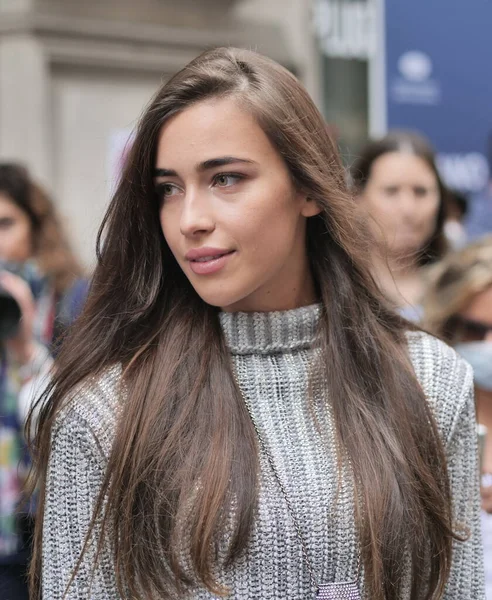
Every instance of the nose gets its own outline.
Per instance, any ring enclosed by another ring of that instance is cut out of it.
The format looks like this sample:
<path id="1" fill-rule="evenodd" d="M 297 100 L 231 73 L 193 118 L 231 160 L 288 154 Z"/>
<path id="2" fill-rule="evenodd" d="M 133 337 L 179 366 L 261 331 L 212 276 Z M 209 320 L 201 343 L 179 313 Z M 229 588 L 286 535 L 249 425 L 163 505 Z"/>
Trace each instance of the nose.
<path id="1" fill-rule="evenodd" d="M 215 219 L 210 204 L 204 196 L 193 191 L 189 191 L 186 196 L 183 205 L 180 222 L 180 230 L 183 236 L 188 237 L 196 237 L 203 234 L 212 232 L 215 228 Z"/>
<path id="2" fill-rule="evenodd" d="M 414 217 L 418 210 L 416 198 L 415 194 L 410 190 L 402 190 L 400 196 L 400 207 L 402 214 L 408 217 Z"/>

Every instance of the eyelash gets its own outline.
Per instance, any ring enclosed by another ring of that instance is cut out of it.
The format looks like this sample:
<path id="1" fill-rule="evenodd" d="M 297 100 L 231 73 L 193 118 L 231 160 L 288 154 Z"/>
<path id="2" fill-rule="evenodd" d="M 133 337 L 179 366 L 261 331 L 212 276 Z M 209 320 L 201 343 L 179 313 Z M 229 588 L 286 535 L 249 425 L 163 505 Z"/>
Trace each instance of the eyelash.
<path id="1" fill-rule="evenodd" d="M 230 172 L 225 172 L 223 173 L 219 173 L 214 176 L 213 180 L 214 184 L 216 183 L 219 178 L 224 177 L 230 177 L 237 180 L 236 183 L 244 179 L 246 177 L 243 175 L 238 173 Z M 225 186 L 223 187 L 227 187 L 229 186 Z"/>
<path id="2" fill-rule="evenodd" d="M 417 188 L 413 188 L 413 191 L 416 196 L 421 197 L 427 196 L 429 193 L 429 189 L 422 187 L 415 187 Z M 398 193 L 399 189 L 398 187 L 387 187 L 385 190 L 386 195 L 389 196 L 394 196 Z"/>
<path id="3" fill-rule="evenodd" d="M 246 176 L 242 174 L 233 172 L 223 172 L 215 175 L 212 180 L 213 185 L 216 185 L 219 178 L 228 177 L 238 180 L 236 182 L 230 185 L 235 185 L 235 183 L 238 183 L 246 178 Z M 156 185 L 156 192 L 159 198 L 163 199 L 169 196 L 164 193 L 164 189 L 168 186 L 172 186 L 174 188 L 178 187 L 174 184 L 166 182 L 167 183 L 161 183 Z M 217 186 L 223 188 L 231 187 L 232 186 Z"/>

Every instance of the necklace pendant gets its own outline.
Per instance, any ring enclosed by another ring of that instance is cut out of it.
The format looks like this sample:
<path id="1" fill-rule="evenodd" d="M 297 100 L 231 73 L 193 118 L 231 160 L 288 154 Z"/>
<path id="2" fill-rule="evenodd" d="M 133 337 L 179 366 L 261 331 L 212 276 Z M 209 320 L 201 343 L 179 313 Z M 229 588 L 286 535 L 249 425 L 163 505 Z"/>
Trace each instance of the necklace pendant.
<path id="1" fill-rule="evenodd" d="M 337 582 L 324 584 L 320 584 L 317 591 L 316 600 L 361 600 L 360 592 L 357 583 L 352 581 L 347 582 Z"/>

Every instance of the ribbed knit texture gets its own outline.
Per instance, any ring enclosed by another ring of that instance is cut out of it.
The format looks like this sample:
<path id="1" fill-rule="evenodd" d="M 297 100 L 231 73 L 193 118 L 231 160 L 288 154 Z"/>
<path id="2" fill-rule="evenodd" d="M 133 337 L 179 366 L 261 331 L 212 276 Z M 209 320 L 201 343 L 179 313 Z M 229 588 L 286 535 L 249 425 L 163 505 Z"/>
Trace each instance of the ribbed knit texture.
<path id="1" fill-rule="evenodd" d="M 320 307 L 313 306 L 280 313 L 244 314 L 221 313 L 220 322 L 237 371 L 240 384 L 286 488 L 301 526 L 312 562 L 321 583 L 356 579 L 359 550 L 354 523 L 352 489 L 347 475 L 335 509 L 334 502 L 337 491 L 337 471 L 333 449 L 333 430 L 326 398 L 315 399 L 315 408 L 322 430 L 316 428 L 307 395 L 309 369 L 314 357 L 312 345 L 319 319 Z M 112 442 L 117 414 L 124 409 L 125 395 L 119 392 L 120 370 L 114 368 L 101 377 L 87 382 L 81 386 L 75 399 L 61 415 L 53 432 L 53 443 L 48 475 L 43 544 L 43 599 L 48 600 L 61 599 L 82 546 L 94 502 L 101 484 Z M 471 370 L 452 349 L 426 334 L 413 333 L 408 335 L 410 355 L 417 375 L 433 408 L 447 450 L 456 518 L 470 527 L 469 541 L 455 544 L 451 575 L 444 598 L 448 600 L 483 600 L 483 563 L 480 534 L 478 474 Z M 230 568 L 219 573 L 220 580 L 231 589 L 230 598 L 240 600 L 305 600 L 316 596 L 285 501 L 265 458 L 261 454 L 259 499 L 250 542 L 244 555 Z M 92 581 L 89 576 L 91 556 L 89 552 L 69 590 L 68 599 L 117 600 L 111 552 L 105 550 Z M 204 589 L 197 588 L 187 597 L 201 600 L 216 598 Z M 408 589 L 401 598 L 409 598 Z"/>

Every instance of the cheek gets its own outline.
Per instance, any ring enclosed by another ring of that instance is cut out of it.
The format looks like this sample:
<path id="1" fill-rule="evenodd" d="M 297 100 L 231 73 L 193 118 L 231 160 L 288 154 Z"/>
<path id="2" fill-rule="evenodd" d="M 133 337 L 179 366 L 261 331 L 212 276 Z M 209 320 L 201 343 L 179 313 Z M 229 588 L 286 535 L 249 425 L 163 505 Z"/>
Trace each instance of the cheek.
<path id="1" fill-rule="evenodd" d="M 179 220 L 173 212 L 166 207 L 165 211 L 161 209 L 159 215 L 159 220 L 163 236 L 166 242 L 173 253 L 174 254 L 177 249 L 177 245 L 181 236 L 179 224 Z"/>
<path id="2" fill-rule="evenodd" d="M 275 193 L 266 194 L 243 210 L 231 212 L 229 220 L 230 229 L 238 240 L 249 244 L 251 250 L 263 248 L 270 248 L 275 249 L 278 244 L 282 245 L 289 240 L 300 218 L 300 214 L 295 205 L 295 201 L 291 197 L 288 190 L 281 188 Z"/>
<path id="3" fill-rule="evenodd" d="M 30 249 L 32 245 L 32 238 L 31 229 L 28 227 L 24 227 L 22 233 L 22 244 L 26 249 Z"/>
<path id="4" fill-rule="evenodd" d="M 30 257 L 32 250 L 31 232 L 29 227 L 22 224 L 18 224 L 0 233 L 0 245 L 4 253 L 8 254 L 7 259 L 24 260 Z"/>
<path id="5" fill-rule="evenodd" d="M 377 220 L 386 220 L 391 219 L 392 209 L 391 203 L 387 200 L 378 194 L 369 194 L 365 202 L 366 209 L 370 216 L 371 216 Z"/>
<path id="6" fill-rule="evenodd" d="M 429 209 L 430 213 L 434 220 L 437 220 L 441 202 L 440 197 L 435 197 L 433 200 Z"/>
<path id="7" fill-rule="evenodd" d="M 423 225 L 432 230 L 433 230 L 436 224 L 439 212 L 440 202 L 440 198 L 438 197 L 429 200 L 422 211 L 422 217 Z"/>
<path id="8" fill-rule="evenodd" d="M 398 226 L 398 217 L 391 203 L 380 198 L 381 199 L 373 199 L 367 202 L 366 208 L 369 219 L 369 226 L 377 237 L 378 236 L 385 232 L 391 231 Z"/>
<path id="9" fill-rule="evenodd" d="M 284 212 L 279 210 L 266 214 L 256 213 L 239 225 L 237 232 L 237 240 L 250 269 L 261 278 L 262 274 L 272 276 L 278 269 L 283 267 L 288 258 L 297 255 L 303 241 L 300 225 L 301 217 L 288 211 Z"/>

